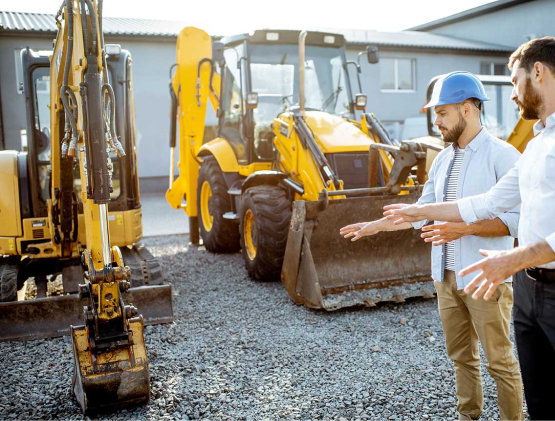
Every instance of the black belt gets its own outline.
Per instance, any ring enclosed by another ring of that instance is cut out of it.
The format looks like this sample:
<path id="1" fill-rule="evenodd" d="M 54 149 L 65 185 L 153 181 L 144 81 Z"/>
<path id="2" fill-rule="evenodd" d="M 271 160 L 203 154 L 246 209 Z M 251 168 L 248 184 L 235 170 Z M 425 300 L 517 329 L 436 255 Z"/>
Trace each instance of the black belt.
<path id="1" fill-rule="evenodd" d="M 555 269 L 551 269 L 539 268 L 534 267 L 525 269 L 528 276 L 535 280 L 539 282 L 548 283 L 555 283 Z"/>

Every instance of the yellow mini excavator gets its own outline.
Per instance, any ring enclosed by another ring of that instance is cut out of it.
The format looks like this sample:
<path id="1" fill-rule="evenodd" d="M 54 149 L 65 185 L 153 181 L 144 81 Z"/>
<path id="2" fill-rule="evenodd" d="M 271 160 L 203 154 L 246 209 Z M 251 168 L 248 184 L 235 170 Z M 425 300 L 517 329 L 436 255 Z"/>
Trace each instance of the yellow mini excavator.
<path id="1" fill-rule="evenodd" d="M 0 151 L 0 185 L 3 193 L 0 198 L 0 340 L 26 340 L 70 334 L 70 325 L 80 324 L 85 300 L 79 298 L 79 284 L 83 281 L 84 271 L 80 256 L 86 245 L 88 235 L 81 197 L 82 187 L 78 160 L 62 157 L 59 145 L 65 132 L 61 124 L 65 124 L 59 96 L 61 81 L 56 80 L 65 50 L 59 49 L 56 56 L 25 49 L 21 52 L 27 120 L 27 152 Z M 142 237 L 141 208 L 138 179 L 133 105 L 132 60 L 130 53 L 117 45 L 106 45 L 106 71 L 114 91 L 115 101 L 111 123 L 126 155 L 121 157 L 110 151 L 111 181 L 108 223 L 111 244 L 119 246 L 126 265 L 131 269 L 131 289 L 126 294 L 126 300 L 131 300 L 140 310 L 147 325 L 172 321 L 171 285 L 166 284 L 159 263 L 139 241 Z M 27 284 L 36 285 L 36 299 L 25 299 Z M 79 62 L 81 51 L 74 49 L 74 62 Z M 59 140 L 53 133 L 62 133 Z M 79 80 L 73 84 L 78 90 Z"/>
<path id="2" fill-rule="evenodd" d="M 430 281 L 430 245 L 422 241 L 418 232 L 411 230 L 384 233 L 347 245 L 338 230 L 347 224 L 381 217 L 383 206 L 390 203 L 416 201 L 426 178 L 425 165 L 428 146 L 413 142 L 394 144 L 376 117 L 365 111 L 366 95 L 352 95 L 349 68 L 356 73 L 360 93 L 360 58 L 366 56 L 370 64 L 378 61 L 378 50 L 371 46 L 354 61 L 346 61 L 345 41 L 342 35 L 318 32 L 261 30 L 253 33 L 224 38 L 213 44 L 209 34 L 189 26 L 178 35 L 175 73 L 170 83 L 171 105 L 171 158 L 170 183 L 166 198 L 172 207 L 185 210 L 189 218 L 192 243 L 199 242 L 199 229 L 205 249 L 215 253 L 242 251 L 249 276 L 258 280 L 281 279 L 295 303 L 328 310 L 357 305 L 372 306 L 381 301 L 402 301 L 408 297 L 433 295 L 433 286 Z M 204 139 L 206 108 L 210 100 L 219 120 L 216 139 Z M 174 158 L 177 141 L 177 122 L 179 126 L 179 176 L 174 178 Z"/>
<path id="3" fill-rule="evenodd" d="M 74 368 L 72 389 L 83 412 L 92 413 L 148 402 L 149 396 L 149 372 L 143 332 L 144 322 L 157 323 L 172 321 L 171 285 L 165 284 L 159 265 L 139 242 L 142 232 L 135 145 L 131 56 L 117 45 L 105 46 L 102 31 L 102 0 L 65 0 L 56 16 L 58 30 L 50 61 L 28 49 L 23 52 L 29 147 L 28 152 L 0 151 L 0 222 L 1 287 L 0 326 L 2 339 L 29 339 L 70 334 L 73 346 Z M 54 277 L 62 272 L 64 295 L 46 298 L 46 275 Z M 31 276 L 35 279 L 39 299 L 16 301 L 17 293 Z"/>

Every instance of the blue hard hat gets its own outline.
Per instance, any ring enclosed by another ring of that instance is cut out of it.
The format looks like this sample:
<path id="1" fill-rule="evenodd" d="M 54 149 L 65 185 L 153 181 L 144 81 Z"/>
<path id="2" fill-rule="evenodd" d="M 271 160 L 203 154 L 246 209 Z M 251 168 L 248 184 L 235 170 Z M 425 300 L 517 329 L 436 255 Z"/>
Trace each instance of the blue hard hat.
<path id="1" fill-rule="evenodd" d="M 423 108 L 427 108 L 450 104 L 458 104 L 469 98 L 475 98 L 481 101 L 486 101 L 490 100 L 485 91 L 483 84 L 476 76 L 469 72 L 463 71 L 456 71 L 439 77 L 434 86 L 431 98 L 428 104 Z"/>

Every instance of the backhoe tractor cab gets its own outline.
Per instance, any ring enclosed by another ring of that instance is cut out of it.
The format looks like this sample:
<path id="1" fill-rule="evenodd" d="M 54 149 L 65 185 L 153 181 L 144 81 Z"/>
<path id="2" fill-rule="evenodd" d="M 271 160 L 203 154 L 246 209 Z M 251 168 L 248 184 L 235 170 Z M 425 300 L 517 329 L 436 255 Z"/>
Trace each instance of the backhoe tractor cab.
<path id="1" fill-rule="evenodd" d="M 430 296 L 434 290 L 430 282 L 429 245 L 420 240 L 419 233 L 405 232 L 386 233 L 351 244 L 339 235 L 339 227 L 381 215 L 385 203 L 416 201 L 426 174 L 415 169 L 425 161 L 426 150 L 414 142 L 395 147 L 375 115 L 366 112 L 366 98 L 360 91 L 360 62 L 346 60 L 345 40 L 342 35 L 321 32 L 260 30 L 253 33 L 227 37 L 213 44 L 209 35 L 197 28 L 185 28 L 178 36 L 175 72 L 170 84 L 171 106 L 171 161 L 169 189 L 165 197 L 175 209 L 184 209 L 189 217 L 192 243 L 199 242 L 198 231 L 207 250 L 215 253 L 242 251 L 249 276 L 258 280 L 281 279 L 295 303 L 330 310 L 353 305 L 373 305 L 380 301 L 400 301 L 409 296 Z M 215 139 L 203 139 L 206 108 L 208 100 L 217 112 L 219 133 Z M 179 126 L 179 176 L 174 178 L 174 157 L 177 140 L 177 122 Z M 366 55 L 370 64 L 378 61 L 377 48 L 369 47 L 359 58 Z M 353 96 L 349 73 L 355 70 L 360 93 Z M 399 249 L 398 244 L 412 244 L 409 252 Z M 361 120 L 354 119 L 358 109 Z"/>

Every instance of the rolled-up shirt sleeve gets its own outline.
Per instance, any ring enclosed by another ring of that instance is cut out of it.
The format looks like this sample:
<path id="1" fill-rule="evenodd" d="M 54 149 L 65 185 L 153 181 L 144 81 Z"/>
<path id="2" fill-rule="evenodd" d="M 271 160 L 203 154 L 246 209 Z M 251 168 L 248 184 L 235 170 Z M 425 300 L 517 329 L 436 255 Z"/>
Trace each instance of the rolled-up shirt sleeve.
<path id="1" fill-rule="evenodd" d="M 518 230 L 520 217 L 520 213 L 518 209 L 518 211 L 510 211 L 502 213 L 498 217 L 507 227 L 509 231 L 511 237 L 518 238 Z M 520 207 L 517 208 L 520 209 Z"/>
<path id="2" fill-rule="evenodd" d="M 494 186 L 486 193 L 461 199 L 457 203 L 461 218 L 467 223 L 473 223 L 479 220 L 488 219 L 492 219 L 507 211 L 511 210 L 518 206 L 521 202 L 518 177 L 520 159 L 498 182 L 495 186 Z"/>
<path id="3" fill-rule="evenodd" d="M 553 251 L 555 252 L 555 232 L 546 237 L 546 241 Z"/>

